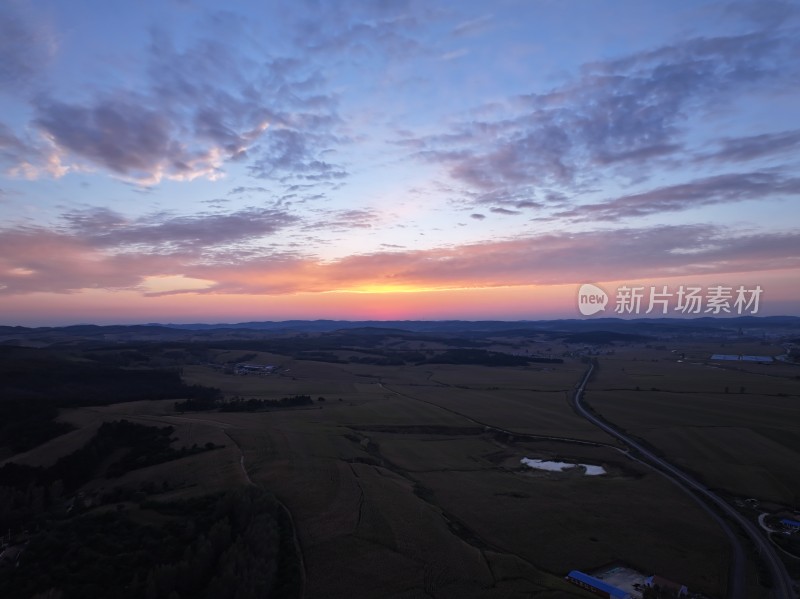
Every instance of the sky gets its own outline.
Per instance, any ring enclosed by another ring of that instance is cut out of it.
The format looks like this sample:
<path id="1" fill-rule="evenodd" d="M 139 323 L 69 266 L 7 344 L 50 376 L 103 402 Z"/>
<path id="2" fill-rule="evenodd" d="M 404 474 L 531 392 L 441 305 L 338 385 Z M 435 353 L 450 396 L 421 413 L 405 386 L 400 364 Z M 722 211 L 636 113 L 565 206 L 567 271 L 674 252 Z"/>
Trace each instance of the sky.
<path id="1" fill-rule="evenodd" d="M 39 326 L 76 323 L 203 322 L 303 319 L 529 319 L 578 317 L 578 288 L 595 283 L 611 298 L 599 316 L 644 316 L 619 304 L 621 286 L 666 292 L 672 299 L 652 316 L 735 316 L 737 290 L 758 298 L 757 315 L 800 314 L 800 2 L 513 0 L 439 2 L 428 0 L 177 1 L 4 0 L 0 4 L 0 324 Z M 677 291 L 694 285 L 708 299 L 712 289 L 726 289 L 729 310 L 682 311 Z"/>

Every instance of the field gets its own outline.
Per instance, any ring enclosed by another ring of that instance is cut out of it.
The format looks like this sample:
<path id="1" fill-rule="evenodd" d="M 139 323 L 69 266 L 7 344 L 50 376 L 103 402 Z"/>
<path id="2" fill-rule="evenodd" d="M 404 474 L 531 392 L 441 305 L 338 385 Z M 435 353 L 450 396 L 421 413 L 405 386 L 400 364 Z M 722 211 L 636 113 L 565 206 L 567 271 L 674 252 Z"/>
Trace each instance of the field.
<path id="1" fill-rule="evenodd" d="M 694 473 L 708 485 L 729 494 L 790 506 L 800 504 L 800 478 L 797 464 L 800 456 L 800 367 L 778 363 L 770 365 L 724 366 L 706 360 L 677 362 L 673 353 L 652 351 L 646 357 L 621 354 L 602 358 L 597 373 L 588 387 L 586 398 L 589 404 L 603 416 L 653 445 L 676 464 Z M 707 356 L 711 353 L 694 350 L 694 354 Z"/>
<path id="2" fill-rule="evenodd" d="M 176 412 L 175 400 L 151 400 L 64 409 L 59 417 L 77 428 L 13 458 L 19 463 L 45 467 L 86 443 L 103 422 L 122 418 L 143 424 L 174 427 L 174 447 L 213 445 L 217 449 L 132 471 L 113 481 L 97 478 L 84 486 L 85 494 L 102 494 L 115 485 L 161 489 L 166 500 L 256 483 L 271 491 L 291 512 L 305 565 L 305 597 L 351 597 L 577 598 L 591 596 L 562 580 L 571 569 L 590 571 L 611 563 L 625 563 L 640 571 L 676 580 L 713 598 L 726 595 L 730 549 L 724 533 L 690 496 L 649 468 L 629 458 L 619 443 L 572 411 L 570 398 L 589 365 L 586 356 L 570 355 L 561 363 L 495 367 L 472 364 L 410 364 L 383 366 L 353 362 L 322 362 L 267 352 L 218 349 L 209 351 L 205 362 L 181 365 L 184 382 L 219 388 L 224 402 L 236 398 L 272 400 L 299 395 L 311 396 L 311 405 L 257 412 Z M 706 360 L 713 351 L 737 352 L 720 344 L 689 343 L 684 347 L 629 344 L 594 351 L 597 369 L 586 390 L 586 402 L 598 413 L 647 443 L 727 497 L 753 497 L 785 509 L 800 503 L 800 420 L 798 367 L 791 365 L 721 365 Z M 522 457 L 603 466 L 604 476 L 586 476 L 580 467 L 553 473 L 522 466 Z M 278 367 L 273 374 L 234 375 L 228 365 L 239 360 Z M 159 515 L 134 503 L 125 503 L 133 520 L 158 526 Z M 748 597 L 765 597 L 751 570 Z M 550 343 L 553 353 L 573 352 L 570 346 Z M 353 349 L 329 354 L 337 359 L 360 354 Z M 776 353 L 756 343 L 746 353 Z"/>
<path id="3" fill-rule="evenodd" d="M 658 475 L 625 458 L 606 435 L 573 414 L 566 399 L 586 366 L 575 361 L 546 368 L 500 368 L 435 365 L 392 367 L 323 364 L 306 361 L 285 362 L 283 375 L 234 377 L 203 366 L 186 370 L 187 381 L 219 386 L 228 394 L 245 393 L 267 398 L 297 392 L 326 396 L 317 409 L 250 414 L 214 414 L 243 448 L 251 477 L 274 491 L 293 511 L 307 566 L 309 596 L 421 596 L 508 597 L 549 590 L 540 596 L 582 596 L 581 592 L 559 580 L 572 568 L 590 569 L 619 559 L 685 582 L 714 596 L 725 591 L 728 549 L 723 535 L 693 501 Z M 520 466 L 521 457 L 557 458 L 605 465 L 609 475 L 595 478 L 575 473 L 540 473 Z M 487 427 L 513 432 L 514 436 Z"/>

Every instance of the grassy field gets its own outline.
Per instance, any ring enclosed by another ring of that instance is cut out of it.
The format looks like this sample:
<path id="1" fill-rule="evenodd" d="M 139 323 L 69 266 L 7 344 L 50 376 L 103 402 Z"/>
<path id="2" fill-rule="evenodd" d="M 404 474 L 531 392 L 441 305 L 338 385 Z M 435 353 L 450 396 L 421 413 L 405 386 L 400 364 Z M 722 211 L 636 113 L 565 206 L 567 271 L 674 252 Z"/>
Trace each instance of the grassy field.
<path id="1" fill-rule="evenodd" d="M 436 365 L 392 367 L 286 361 L 283 376 L 236 377 L 205 367 L 186 368 L 186 380 L 221 387 L 227 395 L 248 391 L 264 398 L 303 392 L 328 398 L 318 409 L 249 414 L 209 414 L 195 417 L 221 420 L 244 450 L 250 476 L 274 491 L 293 511 L 307 564 L 309 597 L 442 596 L 477 597 L 549 596 L 580 597 L 583 593 L 560 579 L 572 568 L 589 570 L 614 560 L 628 561 L 645 571 L 679 579 L 714 596 L 724 592 L 729 551 L 722 534 L 688 496 L 610 447 L 539 440 L 511 439 L 486 429 L 475 421 L 525 434 L 571 438 L 612 445 L 612 440 L 572 413 L 566 398 L 586 366 L 578 362 L 533 368 L 495 368 Z M 569 460 L 606 466 L 608 476 L 587 478 L 579 473 L 544 474 L 521 467 L 520 457 Z"/>
<path id="2" fill-rule="evenodd" d="M 676 464 L 694 473 L 711 487 L 739 496 L 752 497 L 785 505 L 796 505 L 800 499 L 800 382 L 797 378 L 800 368 L 791 364 L 751 365 L 744 369 L 713 364 L 679 362 L 662 351 L 660 357 L 643 358 L 620 354 L 601 358 L 598 372 L 587 388 L 586 399 L 593 408 L 606 418 L 650 443 Z M 708 349 L 701 351 L 695 348 L 695 353 L 709 355 Z"/>
<path id="3" fill-rule="evenodd" d="M 244 485 L 250 480 L 272 491 L 292 512 L 305 562 L 307 597 L 349 597 L 579 598 L 591 596 L 562 580 L 570 569 L 590 570 L 617 561 L 676 580 L 716 598 L 725 595 L 729 548 L 721 531 L 693 500 L 659 475 L 626 457 L 614 440 L 573 413 L 568 400 L 587 365 L 579 359 L 520 367 L 493 367 L 440 364 L 385 366 L 317 362 L 264 353 L 215 350 L 213 360 L 218 365 L 239 360 L 280 366 L 275 374 L 236 376 L 210 364 L 183 366 L 184 381 L 221 388 L 224 396 L 269 399 L 310 394 L 313 406 L 256 413 L 175 412 L 173 400 L 145 401 L 64 411 L 61 417 L 79 428 L 23 455 L 21 461 L 44 466 L 85 442 L 103 421 L 124 418 L 144 424 L 174 427 L 175 447 L 212 443 L 225 447 L 130 472 L 114 482 L 136 488 L 147 484 L 166 485 L 168 497 Z M 798 502 L 799 412 L 797 371 L 781 364 L 764 371 L 733 370 L 687 360 L 679 363 L 669 344 L 660 349 L 642 346 L 619 347 L 600 356 L 600 368 L 587 389 L 587 401 L 602 415 L 652 444 L 676 463 L 726 492 L 785 503 Z M 584 476 L 579 469 L 554 474 L 522 467 L 522 457 L 600 465 L 608 472 L 603 477 Z M 112 483 L 96 479 L 86 490 L 101 490 Z M 706 355 L 708 349 L 698 345 L 678 350 Z"/>

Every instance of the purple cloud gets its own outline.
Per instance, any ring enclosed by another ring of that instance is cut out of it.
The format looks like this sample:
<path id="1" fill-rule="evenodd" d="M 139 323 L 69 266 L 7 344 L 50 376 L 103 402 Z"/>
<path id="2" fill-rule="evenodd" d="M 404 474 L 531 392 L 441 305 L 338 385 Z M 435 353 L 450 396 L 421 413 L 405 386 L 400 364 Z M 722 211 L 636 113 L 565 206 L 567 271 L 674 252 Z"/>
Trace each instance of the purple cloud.
<path id="1" fill-rule="evenodd" d="M 69 212 L 63 218 L 66 224 L 65 233 L 76 235 L 87 244 L 97 248 L 114 248 L 127 251 L 171 252 L 206 251 L 213 252 L 214 247 L 232 243 L 240 243 L 270 235 L 297 223 L 298 218 L 283 210 L 250 208 L 230 213 L 203 214 L 191 216 L 179 216 L 159 215 L 131 220 L 107 208 Z"/>
<path id="2" fill-rule="evenodd" d="M 722 163 L 733 162 L 744 162 L 786 153 L 797 149 L 800 145 L 800 129 L 782 132 L 732 138 L 723 138 L 718 140 L 719 150 L 710 153 L 697 155 L 696 160 L 713 161 Z"/>
<path id="3" fill-rule="evenodd" d="M 518 215 L 523 213 L 516 210 L 510 210 L 505 208 L 499 207 L 491 207 L 490 210 L 492 213 L 506 215 Z"/>
<path id="4" fill-rule="evenodd" d="M 609 201 L 577 207 L 556 213 L 556 217 L 587 221 L 615 221 L 626 218 L 646 216 L 652 214 L 685 210 L 701 206 L 750 200 L 757 200 L 785 196 L 800 196 L 800 178 L 788 178 L 774 173 L 754 172 L 750 173 L 721 175 L 701 179 L 688 183 L 664 187 L 641 193 L 623 196 Z"/>
<path id="5" fill-rule="evenodd" d="M 303 230 L 322 230 L 334 232 L 339 232 L 353 229 L 364 228 L 372 228 L 378 221 L 381 217 L 376 211 L 368 209 L 347 209 L 349 210 L 325 211 L 323 219 L 316 221 L 311 221 L 303 227 Z"/>
<path id="6" fill-rule="evenodd" d="M 20 87 L 28 86 L 32 81 L 50 62 L 55 54 L 56 46 L 54 35 L 40 18 L 35 22 L 31 15 L 24 14 L 22 3 L 6 2 L 0 4 L 0 92 L 17 93 Z"/>
<path id="7" fill-rule="evenodd" d="M 680 162 L 690 146 L 686 118 L 688 110 L 717 111 L 738 96 L 752 91 L 787 90 L 793 85 L 799 70 L 776 69 L 775 63 L 785 59 L 785 64 L 797 64 L 789 58 L 799 45 L 788 32 L 763 31 L 736 36 L 694 39 L 613 60 L 585 64 L 577 79 L 548 92 L 522 95 L 474 113 L 476 117 L 456 123 L 443 133 L 399 139 L 396 143 L 411 150 L 417 159 L 441 163 L 450 177 L 463 186 L 476 203 L 487 203 L 487 194 L 513 197 L 532 196 L 543 187 L 574 192 L 595 181 L 601 175 L 626 175 L 641 180 L 654 163 Z M 765 151 L 770 143 L 773 149 L 795 143 L 791 134 L 783 138 L 747 140 L 748 150 L 731 142 L 718 153 L 717 159 L 746 159 L 748 152 Z"/>
<path id="8" fill-rule="evenodd" d="M 178 276 L 209 281 L 208 287 L 193 293 L 261 293 L 266 294 L 344 290 L 366 285 L 383 284 L 451 288 L 572 283 L 591 271 L 594 281 L 702 275 L 800 267 L 800 233 L 782 232 L 744 234 L 708 225 L 687 225 L 556 233 L 419 250 L 398 249 L 326 260 L 261 244 L 258 249 L 229 244 L 232 230 L 241 231 L 249 214 L 166 220 L 159 224 L 131 223 L 110 212 L 98 212 L 71 216 L 70 226 L 59 232 L 39 227 L 0 229 L 0 295 L 42 291 L 64 293 L 87 288 L 138 288 L 148 277 Z M 244 232 L 245 236 L 272 230 L 274 217 L 265 214 L 261 223 Z M 223 232 L 210 232 L 203 224 L 218 227 Z M 173 245 L 170 240 L 185 241 Z"/>
<path id="9" fill-rule="evenodd" d="M 193 150 L 185 146 L 178 138 L 172 122 L 163 112 L 145 107 L 143 102 L 132 101 L 126 98 L 102 98 L 87 106 L 68 104 L 51 100 L 41 102 L 37 107 L 38 117 L 35 123 L 50 136 L 58 147 L 81 157 L 92 163 L 103 165 L 114 173 L 143 182 L 158 182 L 163 178 L 190 179 L 203 175 L 213 177 L 219 173 L 220 159 L 211 149 Z"/>
<path id="10" fill-rule="evenodd" d="M 135 93 L 118 87 L 81 98 L 56 98 L 51 94 L 39 94 L 33 105 L 35 126 L 53 147 L 43 154 L 45 158 L 58 154 L 66 168 L 104 168 L 119 177 L 143 185 L 153 185 L 164 179 L 191 180 L 200 177 L 215 179 L 223 174 L 226 161 L 249 161 L 253 175 L 285 181 L 292 177 L 316 183 L 342 179 L 347 174 L 343 168 L 324 158 L 333 146 L 347 142 L 331 132 L 341 122 L 336 112 L 336 98 L 324 91 L 325 78 L 308 63 L 299 58 L 266 57 L 257 63 L 244 56 L 248 44 L 228 44 L 225 40 L 234 36 L 247 39 L 242 21 L 218 14 L 197 41 L 183 49 L 177 48 L 170 36 L 156 29 L 152 32 L 144 82 Z M 44 158 L 33 153 L 28 174 L 40 172 Z"/>

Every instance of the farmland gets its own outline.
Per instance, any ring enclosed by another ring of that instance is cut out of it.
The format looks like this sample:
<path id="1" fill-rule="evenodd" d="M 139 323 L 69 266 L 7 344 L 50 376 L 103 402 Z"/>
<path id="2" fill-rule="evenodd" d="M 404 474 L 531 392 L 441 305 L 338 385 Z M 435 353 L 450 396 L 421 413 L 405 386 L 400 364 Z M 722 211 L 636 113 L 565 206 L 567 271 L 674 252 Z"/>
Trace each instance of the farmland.
<path id="1" fill-rule="evenodd" d="M 101 472 L 124 454 L 117 450 L 80 489 L 84 498 L 119 497 L 116 513 L 146 527 L 170 521 L 147 501 L 179 501 L 254 485 L 271 493 L 289 511 L 302 557 L 305 597 L 586 597 L 586 593 L 562 580 L 570 569 L 589 571 L 615 562 L 677 580 L 710 597 L 724 597 L 728 588 L 730 546 L 723 532 L 695 500 L 653 470 L 631 458 L 620 443 L 576 414 L 569 398 L 592 360 L 597 366 L 584 398 L 595 412 L 635 436 L 733 502 L 752 497 L 772 511 L 792 509 L 800 500 L 797 465 L 800 454 L 798 368 L 791 364 L 721 366 L 706 359 L 723 344 L 693 340 L 678 348 L 634 340 L 585 351 L 552 336 L 466 340 L 467 347 L 483 344 L 488 349 L 446 354 L 458 341 L 418 341 L 392 333 L 382 340 L 364 334 L 362 347 L 348 334 L 346 350 L 336 351 L 331 340 L 321 335 L 324 362 L 304 355 L 313 340 L 302 338 L 298 350 L 284 336 L 274 350 L 217 341 L 207 347 L 137 346 L 137 351 L 108 349 L 69 354 L 71 359 L 102 356 L 104 363 L 136 359 L 138 369 L 159 363 L 179 368 L 186 391 L 214 400 L 206 411 L 180 411 L 180 397 L 62 406 L 57 420 L 69 430 L 3 461 L 44 469 L 90 442 L 106 422 L 126 421 L 152 427 L 170 426 L 174 456 L 110 479 Z M 522 457 L 602 466 L 606 474 L 587 477 L 579 466 L 560 472 L 536 471 L 521 464 Z M 501 351 L 516 357 L 527 353 L 565 356 L 557 362 L 502 365 Z M 752 562 L 747 573 L 748 597 L 767 597 Z M 269 373 L 235 374 L 231 363 L 275 366 Z M 220 411 L 219 406 L 253 399 L 256 412 Z M 311 398 L 307 405 L 278 407 L 277 399 L 298 396 Z M 436 355 L 450 355 L 484 363 L 438 363 Z M 99 501 L 87 514 L 110 513 L 115 504 Z M 751 353 L 777 353 L 755 342 Z"/>
<path id="2" fill-rule="evenodd" d="M 624 458 L 603 433 L 592 428 L 570 411 L 566 396 L 583 367 L 575 362 L 564 370 L 516 369 L 483 370 L 445 365 L 431 368 L 334 367 L 311 363 L 289 365 L 288 375 L 252 379 L 253 392 L 265 395 L 286 393 L 289 374 L 296 389 L 329 397 L 318 410 L 224 416 L 245 453 L 252 477 L 272 489 L 293 510 L 308 569 L 310 596 L 359 594 L 343 571 L 362 572 L 357 564 L 368 549 L 370 589 L 403 586 L 463 596 L 505 596 L 544 587 L 571 594 L 556 577 L 576 565 L 598 566 L 616 559 L 643 560 L 642 567 L 660 569 L 715 594 L 725 587 L 727 550 L 723 536 L 693 503 L 659 476 Z M 598 481 L 585 476 L 534 474 L 520 466 L 521 457 L 563 458 L 606 465 L 610 475 Z M 198 371 L 196 380 L 226 389 L 226 375 Z M 483 430 L 487 426 L 513 430 L 521 439 Z M 490 566 L 464 569 L 455 565 L 473 562 Z M 586 445 L 547 437 L 587 441 L 597 445 Z M 325 380 L 329 380 L 336 392 L 326 393 Z"/>
<path id="3" fill-rule="evenodd" d="M 749 365 L 740 369 L 723 367 L 707 362 L 678 362 L 665 351 L 646 360 L 617 355 L 601 360 L 597 375 L 591 383 L 585 399 L 601 414 L 656 447 L 674 463 L 694 473 L 710 486 L 737 495 L 785 505 L 796 505 L 800 500 L 800 483 L 797 467 L 800 454 L 800 381 L 796 378 L 798 368 L 791 365 L 776 364 L 767 366 Z"/>

